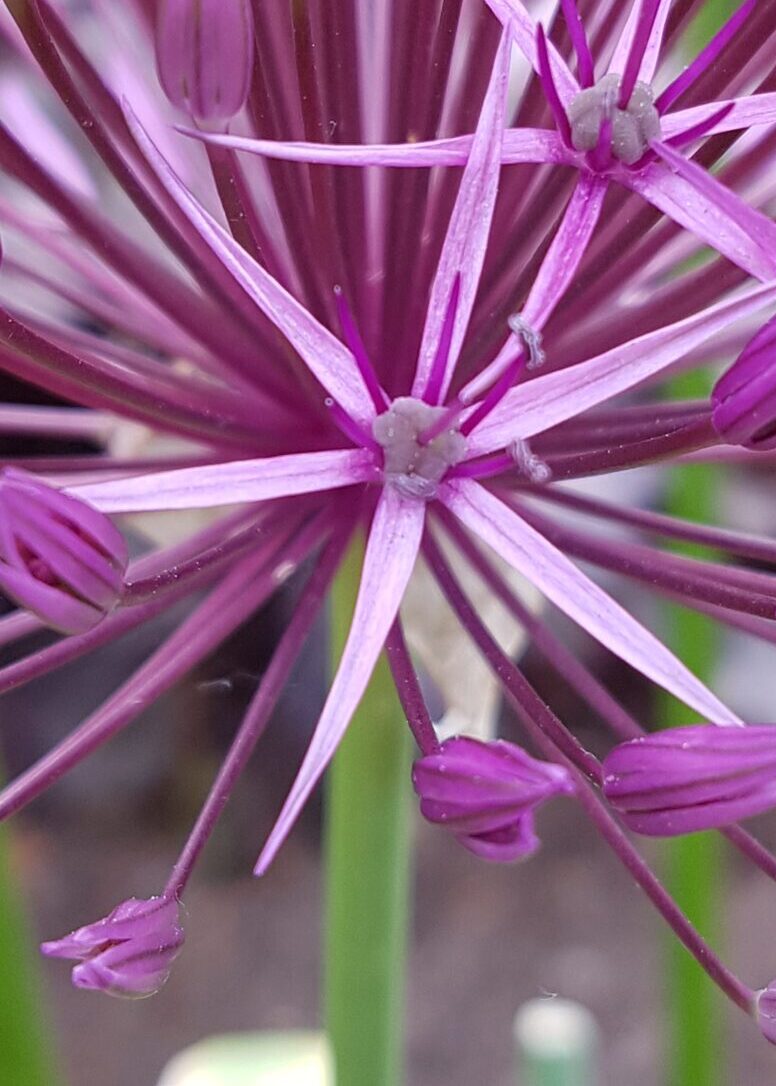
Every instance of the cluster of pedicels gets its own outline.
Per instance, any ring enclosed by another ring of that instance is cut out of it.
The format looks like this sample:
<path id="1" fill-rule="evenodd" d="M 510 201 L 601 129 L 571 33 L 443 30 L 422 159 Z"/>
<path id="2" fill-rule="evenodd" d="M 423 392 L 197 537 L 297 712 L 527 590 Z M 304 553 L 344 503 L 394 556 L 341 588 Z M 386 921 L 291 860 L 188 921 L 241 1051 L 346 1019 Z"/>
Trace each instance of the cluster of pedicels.
<path id="1" fill-rule="evenodd" d="M 285 143 L 232 135 L 224 127 L 246 104 L 254 66 L 253 8 L 246 0 L 163 0 L 156 27 L 158 71 L 167 98 L 197 122 L 184 133 L 214 149 L 338 166 L 464 167 L 431 289 L 420 352 L 409 394 L 388 394 L 341 292 L 334 298 L 343 344 L 272 278 L 194 198 L 126 102 L 122 119 L 177 218 L 188 224 L 227 294 L 238 287 L 289 341 L 325 392 L 326 423 L 338 436 L 332 448 L 226 461 L 59 488 L 14 466 L 0 473 L 0 587 L 26 614 L 70 638 L 13 667 L 26 678 L 128 628 L 176 597 L 176 583 L 208 584 L 214 572 L 226 570 L 223 580 L 154 662 L 177 667 L 193 643 L 206 652 L 227 608 L 232 626 L 275 590 L 280 574 L 321 548 L 317 565 L 167 886 L 159 897 L 125 901 L 104 918 L 42 947 L 45 954 L 75 959 L 74 984 L 128 997 L 148 996 L 164 983 L 184 940 L 178 910 L 182 891 L 233 782 L 255 744 L 337 569 L 353 526 L 337 501 L 342 489 L 355 488 L 371 518 L 362 585 L 345 654 L 304 763 L 257 868 L 265 870 L 344 733 L 383 645 L 421 752 L 411 774 L 422 814 L 482 859 L 523 860 L 539 846 L 533 819 L 541 803 L 564 794 L 576 799 L 690 949 L 735 1002 L 758 1017 L 764 1036 L 776 1041 L 775 986 L 755 994 L 729 972 L 676 910 L 612 816 L 636 833 L 663 837 L 716 827 L 773 877 L 776 863 L 736 822 L 776 806 L 776 745 L 772 725 L 744 726 L 664 648 L 567 560 L 557 546 L 589 558 L 571 532 L 564 540 L 524 505 L 503 503 L 488 486 L 505 475 L 531 489 L 553 479 L 553 459 L 537 453 L 543 435 L 699 348 L 705 340 L 774 300 L 776 228 L 680 151 L 705 137 L 776 119 L 772 103 L 749 96 L 672 113 L 672 105 L 717 59 L 755 10 L 747 0 L 698 57 L 657 96 L 651 85 L 670 4 L 637 2 L 607 68 L 599 78 L 574 0 L 561 0 L 568 36 L 577 56 L 578 80 L 517 0 L 487 0 L 505 27 L 474 134 L 439 141 L 376 146 Z M 604 353 L 576 366 L 577 386 L 558 371 L 535 375 L 545 361 L 541 332 L 573 281 L 612 182 L 634 191 L 763 284 L 648 338 L 637 350 Z M 535 758 L 514 743 L 461 736 L 438 742 L 397 618 L 399 603 L 419 553 L 501 682 L 544 759 Z M 510 317 L 508 338 L 494 360 L 461 383 L 453 380 L 478 289 L 502 165 L 523 162 L 571 166 L 579 172 L 576 188 L 522 311 Z M 471 538 L 485 542 L 605 645 L 715 722 L 645 736 L 524 606 Z M 562 673 L 625 739 L 600 762 L 584 750 L 532 688 L 482 623 L 428 525 L 433 517 Z M 702 434 L 752 451 L 776 448 L 776 323 L 772 320 L 756 333 L 713 391 Z M 241 504 L 224 534 L 202 532 L 196 544 L 128 566 L 127 547 L 108 514 Z M 18 808 L 121 726 L 134 688 L 154 670 L 151 666 L 64 748 L 0 794 L 3 815 Z M 511 45 L 515 43 L 535 69 L 556 129 L 508 128 L 504 119 Z M 214 383 L 209 417 L 201 412 L 202 388 L 177 402 L 179 431 L 191 438 L 224 426 L 218 415 L 247 424 L 237 402 Z M 702 573 L 678 558 L 656 571 L 670 589 L 683 577 L 710 606 L 748 594 L 750 613 L 760 615 L 757 574 L 731 576 L 716 597 L 702 595 Z M 67 396 L 71 357 L 60 345 L 47 355 L 44 339 L 7 314 L 21 356 L 57 371 Z M 117 372 L 115 385 L 133 412 L 150 411 L 142 390 Z M 276 500 L 331 491 L 331 507 L 279 507 Z M 746 557 L 758 543 L 729 535 L 728 543 Z M 244 506 L 262 502 L 258 517 L 245 517 Z M 300 419 L 291 405 L 288 427 L 298 431 Z"/>

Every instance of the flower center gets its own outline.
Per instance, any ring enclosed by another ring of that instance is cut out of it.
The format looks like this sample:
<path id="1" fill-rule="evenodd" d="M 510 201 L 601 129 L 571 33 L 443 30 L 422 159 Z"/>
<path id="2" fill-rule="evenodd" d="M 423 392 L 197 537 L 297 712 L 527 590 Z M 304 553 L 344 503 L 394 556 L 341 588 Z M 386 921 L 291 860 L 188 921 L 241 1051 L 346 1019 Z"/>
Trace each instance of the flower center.
<path id="1" fill-rule="evenodd" d="M 609 73 L 594 86 L 581 91 L 569 105 L 568 110 L 573 146 L 579 151 L 592 151 L 598 146 L 603 122 L 607 119 L 611 121 L 612 128 L 610 153 L 613 158 L 627 165 L 632 165 L 641 159 L 649 147 L 650 140 L 660 138 L 660 115 L 655 107 L 652 89 L 646 84 L 637 81 L 625 109 L 619 108 L 618 101 L 621 77 L 615 73 Z"/>
<path id="2" fill-rule="evenodd" d="M 443 431 L 426 443 L 420 441 L 420 435 L 431 427 L 445 412 L 444 407 L 435 407 L 410 397 L 398 397 L 388 410 L 376 418 L 373 424 L 373 436 L 384 450 L 384 473 L 386 481 L 391 483 L 403 496 L 428 500 L 435 496 L 438 484 L 449 469 L 463 458 L 466 445 L 464 436 L 455 428 Z"/>

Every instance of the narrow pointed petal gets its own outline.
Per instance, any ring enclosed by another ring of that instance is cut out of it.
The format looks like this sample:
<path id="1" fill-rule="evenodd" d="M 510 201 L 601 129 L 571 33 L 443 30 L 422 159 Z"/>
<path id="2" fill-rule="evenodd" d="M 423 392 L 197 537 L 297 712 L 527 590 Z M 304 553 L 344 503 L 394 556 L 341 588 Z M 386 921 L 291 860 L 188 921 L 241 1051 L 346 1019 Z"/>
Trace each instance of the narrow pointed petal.
<path id="1" fill-rule="evenodd" d="M 776 286 L 763 285 L 748 290 L 733 301 L 722 302 L 684 320 L 647 334 L 584 362 L 537 377 L 511 390 L 497 408 L 467 438 L 467 454 L 472 457 L 507 447 L 516 440 L 529 438 L 639 384 L 677 361 L 710 338 L 745 317 L 755 313 L 776 300 Z"/>
<path id="2" fill-rule="evenodd" d="M 695 127 L 729 105 L 733 106 L 714 126 L 707 131 L 706 136 L 721 132 L 732 131 L 776 123 L 776 91 L 713 102 L 674 112 L 662 118 L 661 129 L 665 140 Z"/>
<path id="3" fill-rule="evenodd" d="M 656 70 L 667 18 L 673 0 L 659 0 L 647 41 L 643 51 L 635 79 L 645 83 L 651 83 Z M 645 0 L 633 0 L 632 5 L 625 28 L 618 42 L 609 65 L 608 71 L 624 75 L 639 25 L 642 6 Z"/>
<path id="4" fill-rule="evenodd" d="M 439 383 L 438 403 L 444 399 L 456 365 L 475 299 L 489 236 L 499 181 L 511 42 L 506 32 L 502 37 L 469 155 L 448 227 L 432 287 L 412 392 L 413 397 L 423 397 L 428 387 L 444 329 L 449 302 L 455 283 L 461 282 L 444 375 Z"/>
<path id="5" fill-rule="evenodd" d="M 471 480 L 453 480 L 440 491 L 440 499 L 460 521 L 531 582 L 553 603 L 608 649 L 689 706 L 717 724 L 737 725 L 742 722 L 650 632 L 634 619 L 613 599 L 540 534 L 490 492 Z"/>
<path id="6" fill-rule="evenodd" d="M 83 484 L 68 489 L 68 493 L 86 500 L 103 512 L 119 512 L 206 508 L 245 502 L 253 502 L 332 489 L 378 478 L 373 453 L 364 449 L 348 449 L 287 455 L 256 460 L 244 460 L 148 474 L 104 482 Z"/>
<path id="7" fill-rule="evenodd" d="M 413 568 L 422 537 L 425 515 L 425 503 L 403 497 L 390 485 L 383 490 L 373 521 L 365 553 L 363 571 L 351 627 L 337 672 L 299 773 L 257 862 L 255 873 L 259 876 L 266 871 L 333 755 L 360 701 L 398 610 Z"/>
<path id="8" fill-rule="evenodd" d="M 210 144 L 279 160 L 361 167 L 372 166 L 403 168 L 442 166 L 466 166 L 472 146 L 473 134 L 414 143 L 394 144 L 335 145 L 296 141 L 272 141 L 181 128 L 183 134 Z M 573 157 L 565 147 L 556 132 L 550 129 L 512 128 L 503 132 L 502 165 L 547 162 L 565 163 Z"/>
<path id="9" fill-rule="evenodd" d="M 567 288 L 574 275 L 597 223 L 608 186 L 607 179 L 583 172 L 580 177 L 557 232 L 540 267 L 520 316 L 521 320 L 537 334 L 541 331 Z M 478 398 L 525 350 L 524 338 L 512 334 L 495 359 L 470 381 L 461 391 L 461 400 L 468 404 Z"/>
<path id="10" fill-rule="evenodd" d="M 128 105 L 124 103 L 125 117 L 134 137 L 165 188 L 200 236 L 249 296 L 288 340 L 314 375 L 341 407 L 360 423 L 368 426 L 375 415 L 374 407 L 357 365 L 350 351 L 306 310 L 293 296 L 265 271 L 197 201 L 159 151 Z"/>
<path id="11" fill-rule="evenodd" d="M 537 23 L 529 13 L 520 0 L 486 0 L 488 6 L 508 31 L 517 46 L 538 74 L 538 58 L 536 48 Z M 579 91 L 579 84 L 556 48 L 548 42 L 549 57 L 555 84 L 562 102 L 566 105 Z"/>
<path id="12" fill-rule="evenodd" d="M 737 265 L 765 283 L 776 278 L 776 225 L 755 209 L 751 208 L 702 168 L 665 144 L 653 140 L 653 149 L 666 161 L 652 163 L 642 171 L 634 172 L 624 179 L 633 190 Z"/>

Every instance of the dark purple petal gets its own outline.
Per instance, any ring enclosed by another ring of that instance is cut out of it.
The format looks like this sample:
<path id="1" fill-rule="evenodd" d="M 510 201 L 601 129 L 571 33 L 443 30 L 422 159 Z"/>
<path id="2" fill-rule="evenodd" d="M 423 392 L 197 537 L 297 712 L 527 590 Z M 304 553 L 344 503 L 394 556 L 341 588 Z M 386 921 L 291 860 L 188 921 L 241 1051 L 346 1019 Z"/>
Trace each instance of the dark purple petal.
<path id="1" fill-rule="evenodd" d="M 757 450 L 776 449 L 776 318 L 773 318 L 749 341 L 743 351 L 727 372 L 718 380 L 712 392 L 713 413 L 712 422 L 717 432 L 726 442 Z"/>
<path id="2" fill-rule="evenodd" d="M 431 822 L 446 826 L 463 845 L 484 858 L 496 860 L 512 860 L 527 856 L 539 846 L 533 830 L 533 812 L 540 804 L 558 794 L 573 792 L 570 774 L 562 767 L 533 759 L 517 746 L 502 740 L 486 743 L 466 737 L 457 737 L 442 744 L 439 750 L 416 761 L 413 767 L 413 785 L 420 798 L 421 813 Z"/>
<path id="3" fill-rule="evenodd" d="M 633 831 L 652 836 L 671 836 L 727 825 L 741 818 L 750 817 L 776 806 L 776 726 L 717 727 L 713 725 L 698 725 L 674 729 L 632 740 L 615 748 L 603 762 L 605 797 Z"/>

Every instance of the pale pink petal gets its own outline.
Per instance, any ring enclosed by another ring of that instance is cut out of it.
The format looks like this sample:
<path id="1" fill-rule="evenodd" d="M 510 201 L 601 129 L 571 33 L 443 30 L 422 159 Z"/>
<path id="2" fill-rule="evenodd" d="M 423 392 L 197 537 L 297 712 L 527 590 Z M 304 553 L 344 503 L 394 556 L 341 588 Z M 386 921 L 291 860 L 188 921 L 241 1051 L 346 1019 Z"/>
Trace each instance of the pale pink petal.
<path id="1" fill-rule="evenodd" d="M 467 439 L 467 455 L 472 457 L 506 447 L 517 439 L 527 439 L 637 385 L 680 359 L 708 339 L 734 323 L 776 301 L 776 285 L 758 285 L 745 291 L 734 300 L 726 300 L 683 320 L 637 338 L 592 359 L 535 378 L 515 387 Z"/>
<path id="2" fill-rule="evenodd" d="M 438 400 L 443 401 L 450 383 L 469 321 L 478 286 L 488 240 L 498 188 L 511 42 L 506 32 L 502 37 L 469 155 L 447 230 L 431 290 L 412 393 L 416 397 L 422 397 L 427 389 L 440 342 L 453 286 L 460 276 L 460 291 L 444 373 L 440 385 Z"/>
<path id="3" fill-rule="evenodd" d="M 607 180 L 592 174 L 581 173 L 560 225 L 540 267 L 520 316 L 535 333 L 541 331 L 567 288 L 574 275 L 597 223 L 608 184 Z M 478 398 L 525 349 L 521 338 L 511 334 L 498 356 L 461 390 L 461 401 L 468 404 Z"/>
<path id="4" fill-rule="evenodd" d="M 159 152 L 125 101 L 124 106 L 126 120 L 138 144 L 164 186 L 202 238 L 249 296 L 291 343 L 314 375 L 337 402 L 350 416 L 368 427 L 375 415 L 375 410 L 353 355 L 332 333 L 315 319 L 297 300 L 266 272 L 196 200 Z"/>
<path id="5" fill-rule="evenodd" d="M 363 167 L 370 166 L 408 168 L 440 166 L 466 166 L 471 149 L 473 134 L 434 140 L 400 144 L 326 144 L 297 141 L 274 141 L 198 131 L 178 126 L 182 134 L 208 143 L 269 158 L 309 163 Z M 575 160 L 553 129 L 507 129 L 503 135 L 502 164 L 553 162 L 564 163 Z"/>
<path id="6" fill-rule="evenodd" d="M 333 755 L 360 701 L 398 610 L 415 563 L 424 527 L 425 504 L 416 500 L 402 498 L 393 487 L 386 487 L 381 495 L 369 534 L 360 585 L 351 626 L 338 669 L 300 770 L 283 807 L 257 862 L 255 873 L 261 876 L 267 869 Z"/>
<path id="7" fill-rule="evenodd" d="M 531 582 L 554 604 L 612 652 L 701 714 L 710 722 L 718 724 L 741 724 L 740 720 L 655 637 L 538 532 L 495 496 L 473 480 L 458 479 L 445 484 L 440 492 L 440 499 L 462 523 L 492 548 L 500 557 Z"/>
<path id="8" fill-rule="evenodd" d="M 677 135 L 692 128 L 726 107 L 732 105 L 731 110 L 708 131 L 707 136 L 720 132 L 731 131 L 776 123 L 776 92 L 770 92 L 733 99 L 726 99 L 701 105 L 667 114 L 661 119 L 661 127 L 664 140 Z"/>
<path id="9" fill-rule="evenodd" d="M 111 513 L 204 508 L 258 501 L 331 489 L 379 478 L 372 453 L 365 449 L 343 449 L 223 463 L 152 473 L 116 480 L 86 484 L 67 488 L 67 492 L 86 500 L 102 511 Z"/>
<path id="10" fill-rule="evenodd" d="M 656 70 L 667 18 L 673 0 L 660 0 L 647 45 L 639 67 L 638 80 L 647 84 L 651 83 Z M 632 5 L 625 28 L 617 43 L 607 71 L 623 75 L 636 30 L 642 0 L 633 0 Z"/>
<path id="11" fill-rule="evenodd" d="M 702 168 L 664 144 L 655 143 L 655 149 L 671 163 L 654 162 L 641 171 L 620 175 L 623 182 L 648 201 L 747 272 L 766 283 L 776 278 L 776 225 L 759 212 L 749 207 Z"/>
<path id="12" fill-rule="evenodd" d="M 486 0 L 487 4 L 496 16 L 509 31 L 513 40 L 538 74 L 538 60 L 536 48 L 537 24 L 520 0 Z M 547 44 L 552 72 L 558 93 L 565 106 L 579 91 L 579 84 L 556 48 L 548 40 Z"/>

